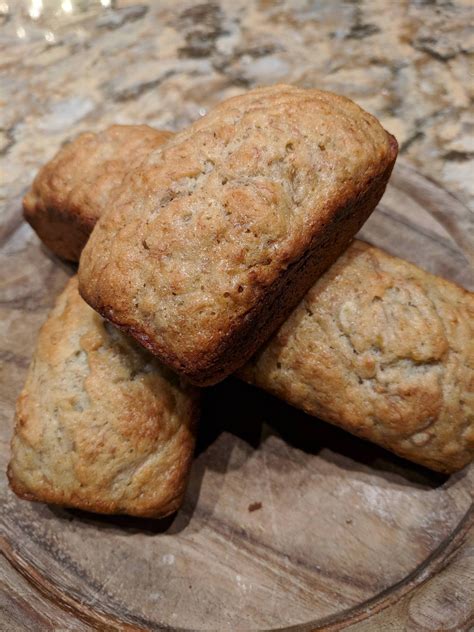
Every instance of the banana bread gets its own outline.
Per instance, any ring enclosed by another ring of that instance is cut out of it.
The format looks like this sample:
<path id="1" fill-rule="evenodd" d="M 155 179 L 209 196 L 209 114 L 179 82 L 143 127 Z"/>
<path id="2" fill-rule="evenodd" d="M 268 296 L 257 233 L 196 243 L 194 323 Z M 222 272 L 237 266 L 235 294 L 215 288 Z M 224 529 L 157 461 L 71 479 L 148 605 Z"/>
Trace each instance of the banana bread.
<path id="1" fill-rule="evenodd" d="M 81 256 L 79 272 L 80 291 L 85 300 L 103 316 L 137 339 L 166 365 L 200 385 L 214 384 L 242 365 L 285 319 L 313 283 L 345 248 L 376 205 L 384 190 L 397 154 L 397 143 L 380 125 L 377 120 L 348 99 L 329 93 L 280 85 L 248 92 L 217 105 L 210 113 L 148 155 L 138 169 L 127 174 L 114 201 L 99 220 Z"/>
<path id="2" fill-rule="evenodd" d="M 460 469 L 474 458 L 474 295 L 451 283 L 421 270 L 412 264 L 391 256 L 372 246 L 356 241 L 312 288 L 270 342 L 238 373 L 241 378 L 264 389 L 304 411 L 381 445 L 406 458 L 435 470 L 448 473 Z"/>
<path id="3" fill-rule="evenodd" d="M 168 132 L 155 130 L 145 125 L 130 126 L 114 125 L 99 134 L 83 133 L 62 148 L 39 172 L 23 201 L 24 216 L 48 248 L 61 258 L 72 261 L 78 261 L 81 252 L 97 220 L 113 199 L 114 191 L 120 184 L 126 172 L 138 166 L 146 155 L 166 141 L 172 134 Z"/>
<path id="4" fill-rule="evenodd" d="M 464 295 L 465 299 L 467 305 L 472 304 L 472 295 L 466 294 L 454 286 L 440 279 L 427 274 L 417 269 L 415 266 L 389 256 L 377 249 L 368 246 L 356 241 L 341 261 L 343 264 L 344 273 L 343 277 L 347 283 L 352 284 L 351 278 L 358 284 L 362 275 L 369 281 L 368 285 L 369 291 L 375 281 L 380 282 L 383 278 L 385 285 L 392 283 L 394 286 L 400 283 L 400 277 L 404 285 L 412 272 L 435 289 L 438 286 L 450 287 L 454 301 L 452 308 L 453 311 L 457 309 L 457 297 Z M 393 397 L 389 388 L 385 393 L 379 388 L 377 392 L 377 404 L 380 423 L 382 430 L 385 423 L 388 423 L 388 428 L 393 428 L 393 432 L 388 436 L 388 432 L 383 432 L 389 438 L 384 442 L 374 434 L 374 436 L 369 428 L 370 424 L 362 423 L 362 429 L 363 433 L 351 430 L 357 434 L 362 434 L 367 438 L 383 444 L 387 448 L 400 452 L 400 448 L 397 448 L 394 442 L 397 438 L 397 433 L 406 443 L 406 433 L 403 423 L 398 430 L 389 423 L 390 419 L 381 411 L 387 409 L 391 414 L 395 414 L 395 408 L 392 407 L 390 397 Z M 404 417 L 410 416 L 414 419 L 420 418 L 420 425 L 422 425 L 423 414 L 423 408 L 419 408 L 418 403 L 431 399 L 430 391 L 432 384 L 429 371 L 427 377 L 426 384 L 422 382 L 417 383 L 417 390 L 409 393 L 406 402 L 407 407 Z M 256 359 L 240 372 L 243 377 L 252 382 L 257 383 L 268 390 L 272 390 L 272 377 L 266 378 L 265 372 L 268 367 L 269 375 L 275 370 L 274 362 L 269 365 L 265 362 Z M 405 329 L 407 323 L 401 324 L 397 329 L 397 323 L 392 320 L 390 322 L 390 330 L 395 340 L 401 337 L 407 344 L 415 339 L 416 345 L 427 344 L 426 340 L 432 340 L 434 333 L 428 325 L 424 331 L 418 328 L 412 332 L 413 338 L 406 338 Z M 459 460 L 457 465 L 446 464 L 440 467 L 429 463 L 425 460 L 420 460 L 423 456 L 417 458 L 417 454 L 425 451 L 419 446 L 415 448 L 414 453 L 405 451 L 404 456 L 412 460 L 422 462 L 430 467 L 447 471 L 461 467 L 465 462 L 463 458 Z M 460 426 L 459 421 L 465 415 L 468 425 L 470 417 L 468 413 L 464 413 L 460 408 L 457 410 L 451 406 L 455 421 L 451 427 L 452 434 L 456 443 L 456 436 L 459 431 Z M 278 385 L 274 393 L 292 402 L 296 406 L 301 406 L 311 413 L 311 407 L 307 402 L 304 404 L 299 404 L 299 398 L 282 392 L 282 386 L 278 380 Z M 328 413 L 323 413 L 322 404 L 317 399 L 313 406 L 314 414 L 320 416 L 338 424 L 337 416 L 339 408 L 333 411 L 332 419 L 328 419 Z M 410 313 L 409 294 L 407 293 L 403 298 L 402 303 L 397 302 L 397 309 L 408 314 Z M 392 299 L 393 292 L 386 292 L 383 296 L 383 305 L 385 305 L 390 309 L 394 309 L 395 302 Z M 467 398 L 463 402 L 469 401 L 469 392 L 473 390 L 469 378 L 464 382 L 467 386 Z M 102 134 L 100 142 L 103 143 L 113 142 L 108 134 Z M 472 448 L 467 447 L 465 459 L 470 460 L 472 457 Z M 330 375 L 336 376 L 330 383 L 332 385 L 337 377 L 337 373 L 340 369 L 339 365 L 334 367 L 335 373 Z M 431 431 L 436 434 L 438 431 L 438 422 L 432 424 Z M 419 283 L 413 287 L 420 292 L 423 291 L 423 283 Z M 102 199 L 101 208 L 106 208 L 107 204 L 107 198 L 105 195 Z M 321 367 L 315 363 L 315 375 L 320 375 Z M 415 439 L 415 443 L 411 445 L 412 449 L 418 443 L 423 440 L 423 436 Z M 110 149 L 102 148 L 102 155 L 110 155 Z M 57 192 L 61 199 L 66 199 L 66 192 Z M 91 196 L 91 204 L 96 208 L 100 207 Z M 363 296 L 358 294 L 358 304 L 362 304 Z M 298 372 L 296 369 L 296 377 L 293 383 L 293 387 L 298 381 Z M 467 325 L 461 317 L 459 327 Z M 439 427 L 443 433 L 442 429 L 448 427 L 442 422 Z M 343 419 L 343 425 L 347 424 L 347 412 Z M 116 147 L 117 158 L 119 158 L 120 151 L 120 147 Z M 326 391 L 326 399 L 329 399 L 330 387 Z M 440 442 L 435 440 L 436 450 L 439 449 Z M 63 179 L 63 187 L 68 187 L 68 182 Z M 333 275 L 334 271 L 331 269 L 325 276 Z M 366 330 L 369 325 L 367 321 L 361 319 L 361 323 L 366 323 Z M 323 379 L 317 378 L 315 380 L 316 384 L 320 383 Z M 130 133 L 134 135 L 134 128 L 130 126 Z M 127 159 L 130 161 L 134 159 L 130 153 Z M 437 396 L 437 402 L 442 394 L 438 391 Z M 64 213 L 68 213 L 68 207 L 64 207 Z M 316 393 L 316 398 L 323 397 L 323 394 L 319 395 Z M 344 402 L 340 401 L 338 407 L 343 406 Z M 472 412 L 472 403 L 468 404 L 468 406 Z M 441 415 L 437 418 L 442 421 L 443 417 Z M 432 443 L 428 448 L 432 452 Z M 469 368 L 466 368 L 466 375 L 468 375 Z M 447 444 L 450 440 L 442 439 Z M 278 344 L 281 344 L 281 333 Z M 124 141 L 124 146 L 128 145 L 127 141 Z M 325 281 L 323 277 L 319 285 Z M 415 283 L 416 276 L 411 280 Z M 271 345 L 277 344 L 276 339 Z M 472 353 L 465 349 L 467 354 Z M 453 399 L 449 400 L 452 406 Z M 335 270 L 338 263 L 333 266 Z M 127 164 L 123 159 L 122 164 Z M 386 399 L 385 404 L 383 400 L 384 396 Z M 326 403 L 326 408 L 331 407 Z M 361 423 L 360 418 L 356 423 Z M 416 431 L 411 433 L 416 436 Z M 122 128 L 125 134 L 126 128 Z M 422 364 L 417 370 L 421 370 Z M 310 293 L 318 290 L 313 289 Z M 403 301 L 407 302 L 405 307 Z M 469 436 L 469 429 L 466 435 Z M 322 339 L 318 334 L 318 339 Z M 310 391 L 314 392 L 313 387 Z M 397 300 L 400 301 L 400 295 Z M 362 396 L 362 388 L 360 393 Z"/>
<path id="5" fill-rule="evenodd" d="M 76 277 L 69 282 L 40 332 L 36 350 L 24 388 L 18 400 L 15 432 L 12 441 L 12 456 L 8 472 L 11 487 L 19 497 L 101 513 L 116 513 L 159 518 L 175 511 L 182 501 L 194 446 L 198 393 L 196 389 L 180 383 L 180 379 L 158 363 L 154 357 L 103 320 L 79 296 Z"/>

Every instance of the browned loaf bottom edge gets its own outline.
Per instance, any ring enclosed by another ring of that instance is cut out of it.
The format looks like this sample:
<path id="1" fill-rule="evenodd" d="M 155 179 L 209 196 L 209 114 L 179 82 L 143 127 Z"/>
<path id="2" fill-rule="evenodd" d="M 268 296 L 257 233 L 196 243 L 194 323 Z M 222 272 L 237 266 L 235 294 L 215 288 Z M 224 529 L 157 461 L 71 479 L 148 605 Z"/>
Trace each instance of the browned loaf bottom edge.
<path id="1" fill-rule="evenodd" d="M 23 216 L 37 234 L 46 247 L 63 260 L 77 262 L 84 247 L 95 225 L 96 219 L 86 217 L 77 213 L 63 211 L 59 208 L 52 206 L 45 207 L 41 213 L 34 205 L 30 206 L 27 194 L 23 203 Z"/>

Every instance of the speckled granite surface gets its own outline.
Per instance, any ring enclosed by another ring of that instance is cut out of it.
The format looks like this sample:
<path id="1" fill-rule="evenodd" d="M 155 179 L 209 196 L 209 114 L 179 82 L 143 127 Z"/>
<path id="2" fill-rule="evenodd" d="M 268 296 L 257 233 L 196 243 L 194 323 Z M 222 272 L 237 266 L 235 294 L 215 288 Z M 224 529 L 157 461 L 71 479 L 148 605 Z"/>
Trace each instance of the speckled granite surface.
<path id="1" fill-rule="evenodd" d="M 422 172 L 437 180 L 467 204 L 474 198 L 474 115 L 471 106 L 474 89 L 473 35 L 468 26 L 473 17 L 472 0 L 432 1 L 353 0 L 349 2 L 262 0 L 224 0 L 199 4 L 184 0 L 162 0 L 148 3 L 120 2 L 115 10 L 93 9 L 48 33 L 39 25 L 24 39 L 18 38 L 14 16 L 0 21 L 0 190 L 7 216 L 18 211 L 18 200 L 42 162 L 50 158 L 63 141 L 86 129 L 99 129 L 112 122 L 141 123 L 177 130 L 204 113 L 215 102 L 253 86 L 282 81 L 332 90 L 351 97 L 381 119 L 386 128 L 398 137 L 403 155 Z"/>

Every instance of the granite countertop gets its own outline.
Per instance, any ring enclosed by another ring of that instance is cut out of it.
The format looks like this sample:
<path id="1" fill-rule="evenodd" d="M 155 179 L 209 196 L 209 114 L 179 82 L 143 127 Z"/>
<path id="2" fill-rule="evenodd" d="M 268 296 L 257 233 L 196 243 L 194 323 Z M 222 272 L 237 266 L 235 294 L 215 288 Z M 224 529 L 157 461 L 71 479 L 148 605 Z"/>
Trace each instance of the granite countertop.
<path id="1" fill-rule="evenodd" d="M 0 194 L 6 214 L 17 215 L 20 197 L 42 163 L 50 158 L 64 141 L 87 129 L 98 130 L 112 123 L 141 123 L 176 130 L 205 113 L 215 102 L 257 85 L 286 82 L 332 90 L 350 97 L 378 117 L 399 140 L 402 155 L 425 175 L 437 180 L 467 204 L 474 198 L 474 113 L 469 108 L 474 89 L 472 58 L 474 44 L 469 24 L 472 13 L 472 0 L 438 1 L 353 0 L 341 3 L 328 0 L 224 0 L 199 4 L 185 0 L 142 3 L 118 1 L 114 8 L 103 8 L 98 1 L 83 13 L 73 14 L 51 25 L 6 12 L 7 2 L 0 2 Z"/>

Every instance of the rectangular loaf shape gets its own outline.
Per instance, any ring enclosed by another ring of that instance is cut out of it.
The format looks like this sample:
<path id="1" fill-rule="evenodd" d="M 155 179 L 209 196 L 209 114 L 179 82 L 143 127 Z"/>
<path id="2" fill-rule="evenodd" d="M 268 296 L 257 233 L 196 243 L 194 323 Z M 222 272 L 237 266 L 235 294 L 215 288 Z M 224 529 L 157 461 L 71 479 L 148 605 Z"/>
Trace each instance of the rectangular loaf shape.
<path id="1" fill-rule="evenodd" d="M 181 383 L 180 378 L 164 367 L 151 355 L 104 320 L 80 298 L 76 277 L 70 280 L 41 330 L 25 386 L 17 402 L 16 424 L 12 444 L 12 455 L 8 470 L 11 487 L 19 497 L 100 513 L 132 515 L 146 517 L 161 517 L 176 511 L 182 502 L 193 454 L 199 397 L 197 389 Z"/>
<path id="2" fill-rule="evenodd" d="M 351 246 L 310 290 L 278 332 L 238 373 L 242 379 L 267 391 L 308 413 L 376 443 L 406 458 L 435 470 L 449 473 L 460 469 L 474 459 L 474 295 L 452 283 L 421 270 L 414 265 L 356 240 Z"/>
<path id="3" fill-rule="evenodd" d="M 81 294 L 91 306 L 158 356 L 161 361 L 196 384 L 205 385 L 217 382 L 243 364 L 285 318 L 307 290 L 344 249 L 377 204 L 384 190 L 397 154 L 397 143 L 380 125 L 377 120 L 348 99 L 329 93 L 286 86 L 276 86 L 253 91 L 219 104 L 214 110 L 147 156 L 140 166 L 125 177 L 113 203 L 99 220 L 82 254 L 79 272 Z"/>

